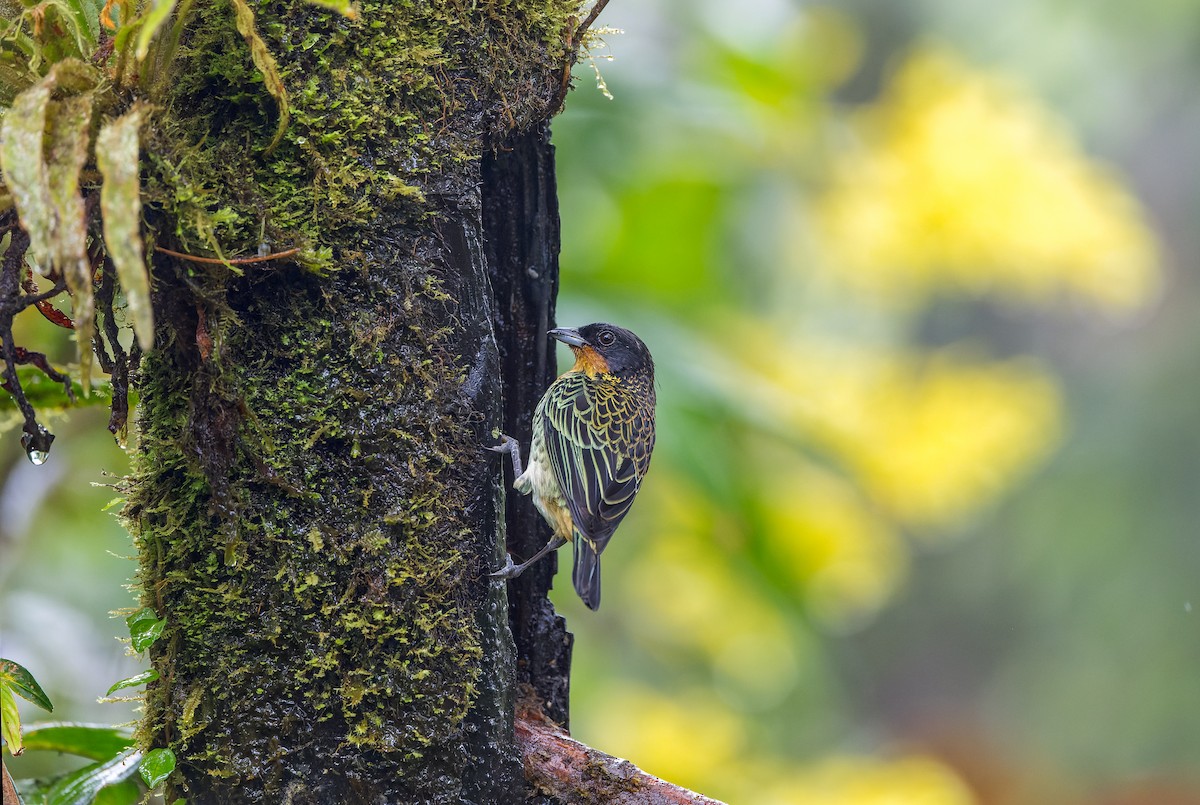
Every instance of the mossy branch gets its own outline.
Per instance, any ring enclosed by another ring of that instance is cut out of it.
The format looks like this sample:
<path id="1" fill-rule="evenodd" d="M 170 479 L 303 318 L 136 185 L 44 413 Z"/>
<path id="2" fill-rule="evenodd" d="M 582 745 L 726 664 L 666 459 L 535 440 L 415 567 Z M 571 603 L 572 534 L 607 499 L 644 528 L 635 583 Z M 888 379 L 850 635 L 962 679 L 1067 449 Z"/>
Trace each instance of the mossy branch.
<path id="1" fill-rule="evenodd" d="M 526 779 L 538 791 L 562 802 L 583 805 L 722 805 L 721 802 L 673 784 L 644 772 L 626 760 L 605 754 L 571 738 L 560 726 L 546 718 L 535 698 L 526 697 L 518 705 L 515 724 L 516 741 L 521 754 Z"/>

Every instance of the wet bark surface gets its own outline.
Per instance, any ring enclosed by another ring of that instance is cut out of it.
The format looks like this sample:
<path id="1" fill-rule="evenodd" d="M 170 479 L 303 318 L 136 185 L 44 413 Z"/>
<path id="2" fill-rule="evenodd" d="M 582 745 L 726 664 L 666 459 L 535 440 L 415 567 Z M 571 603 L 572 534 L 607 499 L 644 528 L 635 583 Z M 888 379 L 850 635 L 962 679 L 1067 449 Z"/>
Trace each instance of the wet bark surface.
<path id="1" fill-rule="evenodd" d="M 516 138 L 484 159 L 482 171 L 487 260 L 494 297 L 493 309 L 504 385 L 503 430 L 527 450 L 530 443 L 532 416 L 538 400 L 557 374 L 554 349 L 545 333 L 555 326 L 554 309 L 558 286 L 559 222 L 553 151 L 547 125 Z M 547 556 L 509 584 L 509 618 L 518 656 L 517 681 L 531 685 L 547 716 L 565 727 L 569 724 L 569 672 L 573 638 L 547 598 L 557 567 L 557 553 Z M 531 555 L 547 543 L 552 532 L 527 498 L 511 493 L 507 500 L 505 516 L 509 551 L 519 560 Z"/>

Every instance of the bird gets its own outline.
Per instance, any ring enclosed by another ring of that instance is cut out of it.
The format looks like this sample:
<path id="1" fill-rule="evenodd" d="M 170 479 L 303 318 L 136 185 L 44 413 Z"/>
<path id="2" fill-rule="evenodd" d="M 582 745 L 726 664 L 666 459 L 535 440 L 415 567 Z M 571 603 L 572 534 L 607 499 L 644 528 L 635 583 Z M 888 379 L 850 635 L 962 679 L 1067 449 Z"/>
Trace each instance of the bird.
<path id="1" fill-rule="evenodd" d="M 552 540 L 526 561 L 517 565 L 508 555 L 505 566 L 491 576 L 506 579 L 516 578 L 531 564 L 571 540 L 574 556 L 572 579 L 575 590 L 588 608 L 596 611 L 600 603 L 600 555 L 629 510 L 648 470 L 655 441 L 655 410 L 654 363 L 648 348 L 634 332 L 603 321 L 576 328 L 555 328 L 547 335 L 568 345 L 574 353 L 575 364 L 551 384 L 535 408 L 528 466 L 522 470 L 519 442 L 506 435 L 491 450 L 511 455 L 515 478 L 513 486 L 519 493 L 531 495 L 534 505 L 553 530 Z"/>

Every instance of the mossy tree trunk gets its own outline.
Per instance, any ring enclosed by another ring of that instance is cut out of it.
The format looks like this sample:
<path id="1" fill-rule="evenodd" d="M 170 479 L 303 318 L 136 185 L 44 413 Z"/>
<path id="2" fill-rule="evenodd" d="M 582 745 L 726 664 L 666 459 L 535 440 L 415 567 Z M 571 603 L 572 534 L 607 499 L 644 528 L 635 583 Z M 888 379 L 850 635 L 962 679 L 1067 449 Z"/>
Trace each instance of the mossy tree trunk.
<path id="1" fill-rule="evenodd" d="M 524 436 L 535 399 L 555 371 L 546 340 L 557 282 L 557 212 L 546 124 L 571 60 L 578 2 L 363 2 L 355 22 L 299 1 L 238 3 L 193 13 L 177 60 L 144 129 L 146 216 L 160 246 L 192 254 L 221 247 L 227 256 L 300 247 L 303 258 L 226 268 L 156 255 L 153 270 L 158 339 L 140 366 L 137 446 L 125 514 L 138 546 L 144 601 L 168 622 L 150 657 L 161 678 L 150 686 L 141 734 L 147 745 L 173 748 L 180 762 L 166 793 L 203 803 L 519 802 L 526 793 L 511 723 L 518 679 L 530 683 L 555 718 L 565 721 L 570 638 L 546 601 L 550 562 L 514 585 L 511 613 L 522 661 L 517 665 L 505 587 L 485 574 L 501 563 L 505 529 L 500 459 L 482 450 L 503 429 Z M 518 554 L 546 539 L 526 502 L 508 504 Z M 272 147 L 284 107 L 291 123 Z"/>

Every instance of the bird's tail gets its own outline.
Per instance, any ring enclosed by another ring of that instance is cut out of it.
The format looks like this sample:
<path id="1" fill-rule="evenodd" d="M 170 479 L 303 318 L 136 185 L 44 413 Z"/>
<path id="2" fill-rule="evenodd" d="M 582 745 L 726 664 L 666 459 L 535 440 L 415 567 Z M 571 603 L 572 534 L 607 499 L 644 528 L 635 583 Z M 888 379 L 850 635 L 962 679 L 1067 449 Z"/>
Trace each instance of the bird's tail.
<path id="1" fill-rule="evenodd" d="M 576 536 L 573 547 L 574 557 L 573 573 L 572 577 L 574 586 L 578 594 L 588 608 L 596 611 L 600 605 L 601 589 L 600 558 L 598 553 L 587 540 Z"/>

